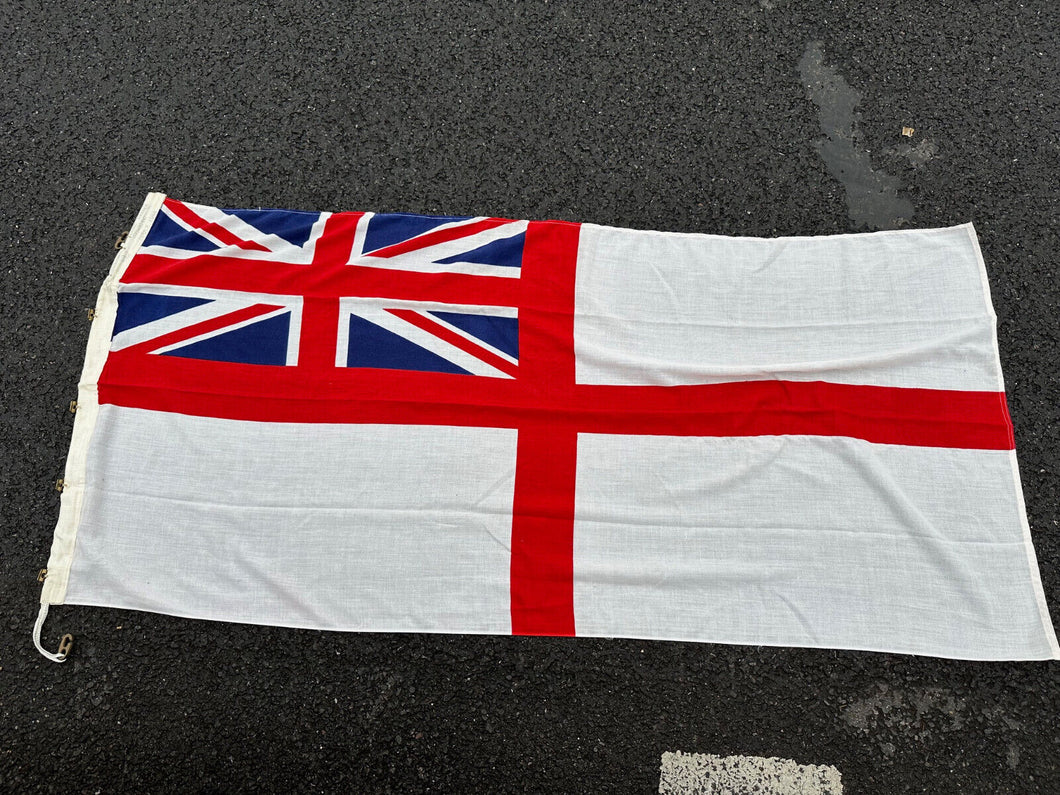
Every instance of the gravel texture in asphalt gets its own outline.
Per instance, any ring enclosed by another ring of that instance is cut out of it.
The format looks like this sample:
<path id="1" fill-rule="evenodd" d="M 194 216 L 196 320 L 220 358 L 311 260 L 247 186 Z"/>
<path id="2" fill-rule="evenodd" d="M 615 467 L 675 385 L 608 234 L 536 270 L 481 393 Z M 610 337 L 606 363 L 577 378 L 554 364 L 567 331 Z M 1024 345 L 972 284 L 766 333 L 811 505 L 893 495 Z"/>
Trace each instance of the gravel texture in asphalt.
<path id="1" fill-rule="evenodd" d="M 986 664 L 863 653 L 630 641 L 328 633 L 220 624 L 96 608 L 55 608 L 44 633 L 52 647 L 63 631 L 77 634 L 76 652 L 62 667 L 45 661 L 30 646 L 30 633 L 59 504 L 52 483 L 62 474 L 88 326 L 85 319 L 124 231 L 149 189 L 218 206 L 394 211 L 577 220 L 631 227 L 741 235 L 826 234 L 887 227 L 932 227 L 975 221 L 989 269 L 1030 520 L 1049 605 L 1060 611 L 1060 387 L 1058 381 L 1060 209 L 1060 13 L 1052 2 L 675 2 L 656 9 L 630 2 L 412 3 L 0 3 L 0 148 L 2 353 L 0 415 L 3 553 L 0 557 L 0 788 L 9 791 L 412 791 L 645 792 L 658 788 L 660 757 L 666 751 L 773 757 L 836 767 L 848 793 L 947 792 L 1060 793 L 1060 666 L 1048 663 Z"/>

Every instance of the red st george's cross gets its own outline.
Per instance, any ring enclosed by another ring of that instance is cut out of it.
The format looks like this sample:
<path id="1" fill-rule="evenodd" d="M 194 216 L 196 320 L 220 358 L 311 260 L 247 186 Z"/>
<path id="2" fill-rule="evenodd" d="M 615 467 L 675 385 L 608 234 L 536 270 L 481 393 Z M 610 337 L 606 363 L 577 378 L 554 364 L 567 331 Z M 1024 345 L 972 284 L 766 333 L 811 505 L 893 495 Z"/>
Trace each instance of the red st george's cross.
<path id="1" fill-rule="evenodd" d="M 166 336 L 111 352 L 99 381 L 99 403 L 250 421 L 453 425 L 518 429 L 511 545 L 510 587 L 512 631 L 516 634 L 574 635 L 573 542 L 578 433 L 696 436 L 741 436 L 798 434 L 854 437 L 877 443 L 981 449 L 1013 449 L 1014 440 L 1003 393 L 903 388 L 773 380 L 685 386 L 632 386 L 580 384 L 575 379 L 575 281 L 580 225 L 566 222 L 528 222 L 519 278 L 447 272 L 430 273 L 349 263 L 358 229 L 366 215 L 352 212 L 328 215 L 309 265 L 206 254 L 177 259 L 140 252 L 135 255 L 120 281 L 301 297 L 303 304 L 296 366 L 273 366 L 210 361 L 147 354 L 168 342 Z M 363 297 L 518 308 L 518 360 L 509 378 L 486 378 L 450 373 L 339 367 L 335 362 L 341 298 Z M 388 248 L 395 255 L 510 221 L 483 218 L 457 229 L 442 227 Z M 237 312 L 174 332 L 172 341 L 207 333 L 240 319 Z M 224 244 L 261 252 L 267 250 L 214 224 L 205 225 Z M 178 216 L 191 210 L 169 198 L 164 206 Z M 248 318 L 275 307 L 261 305 L 243 310 Z"/>

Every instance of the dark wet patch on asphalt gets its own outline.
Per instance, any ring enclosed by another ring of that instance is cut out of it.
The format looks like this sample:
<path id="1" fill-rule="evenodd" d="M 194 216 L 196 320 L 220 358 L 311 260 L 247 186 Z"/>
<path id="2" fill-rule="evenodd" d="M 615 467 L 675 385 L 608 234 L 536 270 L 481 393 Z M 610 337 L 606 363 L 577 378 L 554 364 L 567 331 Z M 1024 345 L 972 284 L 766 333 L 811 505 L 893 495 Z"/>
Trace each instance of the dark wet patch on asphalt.
<path id="1" fill-rule="evenodd" d="M 810 42 L 798 64 L 799 73 L 807 95 L 818 107 L 821 127 L 825 137 L 817 141 L 816 148 L 830 172 L 845 187 L 847 208 L 852 222 L 857 228 L 890 229 L 900 227 L 913 216 L 914 208 L 911 202 L 897 194 L 901 186 L 898 179 L 873 167 L 869 152 L 859 145 L 858 115 L 856 111 L 862 95 L 850 86 L 838 72 L 826 63 L 822 42 Z"/>

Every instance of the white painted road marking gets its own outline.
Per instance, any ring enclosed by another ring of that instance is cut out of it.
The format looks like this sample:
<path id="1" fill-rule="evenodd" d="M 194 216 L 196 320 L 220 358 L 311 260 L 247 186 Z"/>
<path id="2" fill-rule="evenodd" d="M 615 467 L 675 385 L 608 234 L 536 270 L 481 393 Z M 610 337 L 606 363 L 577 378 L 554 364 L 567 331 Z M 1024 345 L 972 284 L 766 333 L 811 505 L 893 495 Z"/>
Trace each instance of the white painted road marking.
<path id="1" fill-rule="evenodd" d="M 757 795 L 840 795 L 843 791 L 840 772 L 830 765 L 803 765 L 791 760 L 748 756 L 722 756 L 677 752 L 662 755 L 659 795 L 741 795 L 753 793 Z"/>

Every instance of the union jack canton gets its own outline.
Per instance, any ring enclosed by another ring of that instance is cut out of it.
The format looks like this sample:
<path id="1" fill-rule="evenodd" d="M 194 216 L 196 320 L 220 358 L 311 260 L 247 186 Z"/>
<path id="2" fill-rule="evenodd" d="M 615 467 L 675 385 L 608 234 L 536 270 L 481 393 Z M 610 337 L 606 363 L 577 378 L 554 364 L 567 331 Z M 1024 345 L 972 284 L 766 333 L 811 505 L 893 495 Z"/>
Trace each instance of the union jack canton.
<path id="1" fill-rule="evenodd" d="M 357 225 L 349 253 L 338 261 L 320 242 L 332 213 L 222 209 L 166 199 L 140 251 L 139 260 L 183 260 L 182 278 L 176 283 L 146 281 L 120 284 L 112 352 L 137 346 L 142 353 L 214 362 L 294 366 L 307 354 L 301 344 L 306 307 L 313 301 L 338 299 L 333 336 L 335 366 L 447 373 L 514 378 L 518 364 L 518 313 L 515 306 L 412 300 L 363 294 L 354 296 L 335 294 L 337 270 L 394 271 L 392 281 L 400 282 L 400 273 L 451 274 L 459 285 L 459 275 L 519 278 L 527 222 L 493 218 L 360 213 L 341 214 Z M 270 284 L 285 277 L 292 289 L 290 295 L 252 291 L 254 283 Z M 222 275 L 222 263 L 230 273 L 233 259 L 242 261 L 238 280 Z"/>

